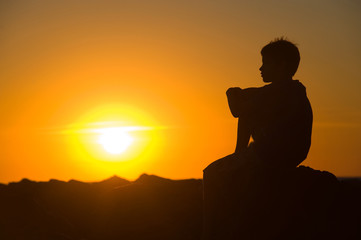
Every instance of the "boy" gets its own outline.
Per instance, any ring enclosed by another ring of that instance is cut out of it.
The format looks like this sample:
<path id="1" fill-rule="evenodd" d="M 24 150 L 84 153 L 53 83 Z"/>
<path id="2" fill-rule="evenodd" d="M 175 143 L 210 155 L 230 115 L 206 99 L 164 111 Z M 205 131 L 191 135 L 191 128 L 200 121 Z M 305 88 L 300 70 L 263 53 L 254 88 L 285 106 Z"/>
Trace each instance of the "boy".
<path id="1" fill-rule="evenodd" d="M 262 59 L 261 74 L 263 81 L 270 84 L 260 88 L 249 88 L 245 89 L 231 88 L 226 91 L 228 102 L 232 115 L 238 119 L 238 126 L 237 143 L 235 153 L 215 161 L 203 170 L 204 218 L 203 239 L 238 239 L 240 235 L 245 236 L 246 231 L 241 226 L 246 226 L 244 216 L 250 216 L 241 211 L 248 211 L 247 199 L 254 186 L 248 186 L 253 182 L 257 181 L 263 177 L 258 174 L 268 172 L 276 174 L 272 169 L 293 169 L 306 158 L 311 144 L 312 121 L 313 119 L 311 106 L 307 97 L 305 87 L 298 81 L 292 79 L 298 68 L 300 57 L 298 49 L 293 43 L 281 38 L 271 42 L 261 50 Z M 253 142 L 248 144 L 252 135 Z M 244 231 L 241 235 L 240 231 Z"/>
<path id="2" fill-rule="evenodd" d="M 260 88 L 250 88 L 242 90 L 239 88 L 231 88 L 227 90 L 228 103 L 233 116 L 239 118 L 236 154 L 240 153 L 250 147 L 257 157 L 263 163 L 277 167 L 295 167 L 305 159 L 308 153 L 311 143 L 312 121 L 313 118 L 311 106 L 307 97 L 305 88 L 298 80 L 292 80 L 293 75 L 296 73 L 300 59 L 299 51 L 293 43 L 283 39 L 277 39 L 264 47 L 261 52 L 263 65 L 259 68 L 263 81 L 270 84 Z M 251 135 L 254 141 L 249 147 L 248 142 Z"/>

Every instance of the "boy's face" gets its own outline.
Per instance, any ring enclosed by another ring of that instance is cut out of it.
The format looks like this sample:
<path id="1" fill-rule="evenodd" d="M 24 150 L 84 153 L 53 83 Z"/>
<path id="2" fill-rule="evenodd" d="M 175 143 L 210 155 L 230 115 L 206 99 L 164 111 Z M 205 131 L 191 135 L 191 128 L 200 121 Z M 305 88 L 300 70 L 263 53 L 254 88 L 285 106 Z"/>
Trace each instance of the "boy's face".
<path id="1" fill-rule="evenodd" d="M 262 56 L 262 66 L 258 69 L 261 71 L 261 75 L 263 79 L 263 81 L 267 83 L 272 82 L 276 82 L 284 80 L 286 76 L 285 72 L 286 68 L 285 63 L 283 62 L 278 62 L 274 60 L 274 59 L 268 56 Z"/>

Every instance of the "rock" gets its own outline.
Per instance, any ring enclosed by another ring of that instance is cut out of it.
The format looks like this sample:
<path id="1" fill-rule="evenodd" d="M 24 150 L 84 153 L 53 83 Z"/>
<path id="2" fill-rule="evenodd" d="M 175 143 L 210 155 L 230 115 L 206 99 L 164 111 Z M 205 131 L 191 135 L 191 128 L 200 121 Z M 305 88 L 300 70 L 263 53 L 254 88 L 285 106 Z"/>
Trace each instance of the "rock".
<path id="1" fill-rule="evenodd" d="M 334 175 L 328 172 L 315 170 L 308 167 L 302 166 L 292 169 L 280 169 L 269 167 L 261 167 L 250 164 L 246 164 L 233 173 L 232 177 L 220 184 L 205 172 L 204 180 L 205 192 L 205 220 L 204 239 L 278 239 L 358 239 L 357 226 L 349 223 L 358 221 L 350 218 L 350 214 L 344 215 L 344 202 L 341 184 Z"/>

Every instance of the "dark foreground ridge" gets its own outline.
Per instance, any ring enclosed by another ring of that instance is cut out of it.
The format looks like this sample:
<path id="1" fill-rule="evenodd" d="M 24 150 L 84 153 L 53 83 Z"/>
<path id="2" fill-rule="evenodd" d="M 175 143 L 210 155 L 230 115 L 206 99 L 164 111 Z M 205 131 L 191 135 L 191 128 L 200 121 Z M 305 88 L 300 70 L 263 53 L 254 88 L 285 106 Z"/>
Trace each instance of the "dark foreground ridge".
<path id="1" fill-rule="evenodd" d="M 105 240 L 109 239 L 138 240 L 146 239 L 169 240 L 201 239 L 202 231 L 202 179 L 172 180 L 152 175 L 143 174 L 136 181 L 129 181 L 115 176 L 100 182 L 88 183 L 72 180 L 67 182 L 55 180 L 44 182 L 36 182 L 25 179 L 16 183 L 0 184 L 0 239 L 37 239 L 70 240 L 74 239 Z M 292 239 L 360 239 L 361 223 L 361 181 L 356 179 L 346 179 L 338 180 L 331 173 L 318 171 L 302 166 L 293 172 L 265 174 L 259 181 L 249 183 L 244 209 L 244 216 L 246 227 L 260 233 L 255 239 L 271 239 L 267 236 Z"/>

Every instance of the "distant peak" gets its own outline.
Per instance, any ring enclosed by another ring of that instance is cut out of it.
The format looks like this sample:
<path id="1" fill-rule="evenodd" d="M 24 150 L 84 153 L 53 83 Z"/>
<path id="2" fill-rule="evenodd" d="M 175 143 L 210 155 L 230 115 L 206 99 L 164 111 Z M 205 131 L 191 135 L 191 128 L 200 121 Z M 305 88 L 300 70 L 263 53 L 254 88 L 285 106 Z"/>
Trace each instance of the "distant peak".
<path id="1" fill-rule="evenodd" d="M 50 178 L 49 183 L 65 183 L 65 181 L 63 181 L 56 179 L 51 179 Z"/>
<path id="2" fill-rule="evenodd" d="M 34 181 L 32 181 L 27 178 L 23 178 L 20 182 L 21 183 L 34 183 Z"/>
<path id="3" fill-rule="evenodd" d="M 116 175 L 114 175 L 110 177 L 102 181 L 102 182 L 117 181 L 127 181 L 127 180 Z"/>
<path id="4" fill-rule="evenodd" d="M 78 180 L 72 179 L 67 182 L 69 183 L 78 184 L 82 184 L 85 183 Z"/>
<path id="5" fill-rule="evenodd" d="M 123 178 L 118 177 L 120 176 L 114 175 L 109 178 L 105 180 L 118 180 Z"/>
<path id="6" fill-rule="evenodd" d="M 144 173 L 140 175 L 139 178 L 134 181 L 134 182 L 139 183 L 156 183 L 167 182 L 172 181 L 172 180 L 164 178 L 154 175 L 149 175 L 145 173 Z"/>
<path id="7" fill-rule="evenodd" d="M 94 183 L 94 184 L 109 185 L 114 187 L 121 186 L 131 183 L 129 181 L 123 178 L 116 176 L 118 175 L 113 175 L 113 176 L 102 181 Z"/>

